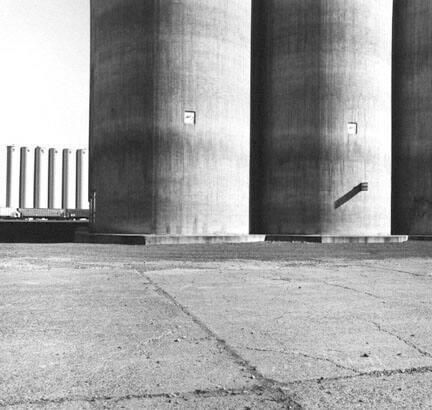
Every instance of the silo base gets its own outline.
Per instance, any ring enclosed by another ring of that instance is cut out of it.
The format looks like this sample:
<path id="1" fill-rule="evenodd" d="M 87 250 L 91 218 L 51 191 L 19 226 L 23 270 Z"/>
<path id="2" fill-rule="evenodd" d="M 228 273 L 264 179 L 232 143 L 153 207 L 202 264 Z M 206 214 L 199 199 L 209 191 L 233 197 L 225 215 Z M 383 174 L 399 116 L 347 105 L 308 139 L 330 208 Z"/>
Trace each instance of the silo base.
<path id="1" fill-rule="evenodd" d="M 233 243 L 276 242 L 307 242 L 327 244 L 359 243 L 402 243 L 408 241 L 408 235 L 368 236 L 347 236 L 325 235 L 267 235 L 263 234 L 243 235 L 176 235 L 126 234 L 92 233 L 86 230 L 80 230 L 75 232 L 75 243 L 109 244 L 138 245 L 165 245 L 180 244 Z M 428 236 L 429 240 L 432 240 L 432 236 Z"/>
<path id="2" fill-rule="evenodd" d="M 432 235 L 409 235 L 408 239 L 410 240 L 417 241 L 432 241 Z"/>
<path id="3" fill-rule="evenodd" d="M 408 236 L 406 235 L 371 236 L 352 236 L 330 235 L 266 235 L 266 241 L 297 242 L 308 242 L 328 244 L 358 243 L 402 243 L 408 241 Z"/>
<path id="4" fill-rule="evenodd" d="M 265 242 L 265 235 L 189 235 L 162 235 L 140 234 L 115 234 L 103 233 L 105 234 L 92 233 L 83 230 L 75 233 L 75 243 L 107 244 L 140 245 L 164 245 L 181 244 L 232 243 L 242 243 Z"/>

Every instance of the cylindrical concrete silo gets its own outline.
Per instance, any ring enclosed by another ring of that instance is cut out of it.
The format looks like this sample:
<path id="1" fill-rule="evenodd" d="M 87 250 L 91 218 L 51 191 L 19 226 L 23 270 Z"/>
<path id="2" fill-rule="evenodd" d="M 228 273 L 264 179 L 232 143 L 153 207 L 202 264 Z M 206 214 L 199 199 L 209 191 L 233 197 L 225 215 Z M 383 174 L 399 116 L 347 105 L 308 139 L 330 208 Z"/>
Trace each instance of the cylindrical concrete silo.
<path id="1" fill-rule="evenodd" d="M 62 150 L 62 208 L 67 209 L 65 208 L 74 209 L 76 202 L 75 193 L 76 195 L 76 164 L 74 152 L 71 149 L 67 148 Z"/>
<path id="2" fill-rule="evenodd" d="M 60 209 L 62 206 L 62 159 L 60 150 L 55 148 L 50 148 L 48 151 L 48 209 Z"/>
<path id="3" fill-rule="evenodd" d="M 34 164 L 34 208 L 48 208 L 48 149 L 41 147 L 35 147 Z"/>
<path id="4" fill-rule="evenodd" d="M 88 151 L 84 149 L 78 149 L 76 152 L 75 164 L 76 168 L 76 173 L 75 178 L 76 182 L 75 193 L 75 209 L 89 209 L 88 177 Z"/>
<path id="5" fill-rule="evenodd" d="M 391 179 L 391 60 L 392 0 L 254 0 L 253 16 L 255 26 L 253 44 L 252 172 L 251 219 L 253 232 L 278 234 L 357 235 L 390 235 Z"/>
<path id="6" fill-rule="evenodd" d="M 7 159 L 6 182 L 6 207 L 15 208 L 19 208 L 20 186 L 19 182 L 20 180 L 20 151 L 17 147 L 13 146 L 7 146 Z"/>
<path id="7" fill-rule="evenodd" d="M 249 230 L 249 158 L 250 136 L 250 53 L 251 9 L 250 0 L 153 0 L 91 0 L 91 102 L 90 125 L 90 191 L 96 202 L 95 220 L 92 226 L 94 232 L 171 234 L 190 235 L 247 234 Z"/>
<path id="8" fill-rule="evenodd" d="M 393 232 L 398 234 L 425 235 L 432 235 L 432 23 L 432 2 L 428 0 L 395 0 L 394 5 L 393 87 L 393 194 L 392 198 Z"/>
<path id="9" fill-rule="evenodd" d="M 34 156 L 31 150 L 27 147 L 20 147 L 20 178 L 19 208 L 31 208 L 34 206 L 33 203 L 34 195 L 33 197 L 34 185 Z"/>

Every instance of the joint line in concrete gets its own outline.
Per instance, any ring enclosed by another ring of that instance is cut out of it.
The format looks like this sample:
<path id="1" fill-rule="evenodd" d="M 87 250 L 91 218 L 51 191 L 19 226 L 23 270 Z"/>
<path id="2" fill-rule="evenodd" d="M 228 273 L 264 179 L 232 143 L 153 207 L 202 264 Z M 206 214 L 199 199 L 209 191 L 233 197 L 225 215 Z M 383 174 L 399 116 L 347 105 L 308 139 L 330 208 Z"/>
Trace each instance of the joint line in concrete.
<path id="1" fill-rule="evenodd" d="M 251 364 L 232 348 L 225 340 L 221 338 L 215 333 L 200 319 L 181 304 L 170 294 L 146 274 L 138 269 L 135 269 L 136 273 L 150 282 L 155 288 L 158 293 L 167 299 L 172 303 L 194 322 L 197 325 L 209 336 L 216 341 L 219 346 L 230 355 L 236 364 L 243 367 L 262 384 L 262 387 L 266 388 L 279 389 L 284 386 L 284 384 L 265 376 L 256 369 L 256 367 Z M 303 408 L 290 397 L 286 397 L 292 407 L 289 408 L 292 408 L 300 409 Z"/>
<path id="2" fill-rule="evenodd" d="M 378 323 L 372 321 L 371 323 L 380 331 L 390 335 L 396 338 L 408 346 L 412 348 L 418 352 L 423 356 L 425 357 L 432 358 L 432 354 L 427 351 L 423 349 L 422 349 L 412 342 L 408 340 L 405 339 L 396 333 L 388 330 Z"/>
<path id="3" fill-rule="evenodd" d="M 123 401 L 132 400 L 172 399 L 176 399 L 181 400 L 195 398 L 213 398 L 233 396 L 262 395 L 263 393 L 278 394 L 284 397 L 276 400 L 290 405 L 289 409 L 301 410 L 301 407 L 295 407 L 282 389 L 271 389 L 256 385 L 248 388 L 231 388 L 201 389 L 197 389 L 193 391 L 183 392 L 172 392 L 132 394 L 116 397 L 107 395 L 101 396 L 94 396 L 90 397 L 84 396 L 62 397 L 49 399 L 43 398 L 32 400 L 24 400 L 12 402 L 0 401 L 0 407 L 30 406 L 59 405 L 67 403 L 85 402 L 86 403 L 94 403 L 107 401 L 113 403 L 118 403 Z"/>

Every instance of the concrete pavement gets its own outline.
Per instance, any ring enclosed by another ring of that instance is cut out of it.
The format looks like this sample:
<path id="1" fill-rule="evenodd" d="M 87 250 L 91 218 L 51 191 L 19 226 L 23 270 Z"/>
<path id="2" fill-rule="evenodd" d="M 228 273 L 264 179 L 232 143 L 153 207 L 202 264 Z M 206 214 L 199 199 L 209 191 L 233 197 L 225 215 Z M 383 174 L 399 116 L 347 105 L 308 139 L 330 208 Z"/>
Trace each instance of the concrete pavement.
<path id="1" fill-rule="evenodd" d="M 270 243 L 253 244 L 168 246 L 54 245 L 3 244 L 0 253 L 0 407 L 15 409 L 29 408 L 161 408 L 201 409 L 357 408 L 430 408 L 432 404 L 432 292 L 432 242 L 410 242 L 405 244 L 367 245 L 333 245 Z"/>

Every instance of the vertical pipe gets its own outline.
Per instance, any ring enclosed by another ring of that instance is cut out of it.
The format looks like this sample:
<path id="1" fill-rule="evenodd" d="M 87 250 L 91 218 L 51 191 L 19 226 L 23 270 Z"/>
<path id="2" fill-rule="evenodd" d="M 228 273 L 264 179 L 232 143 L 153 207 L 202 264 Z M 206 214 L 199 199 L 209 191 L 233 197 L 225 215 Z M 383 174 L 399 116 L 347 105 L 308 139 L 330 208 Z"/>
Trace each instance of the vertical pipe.
<path id="1" fill-rule="evenodd" d="M 93 228 L 93 226 L 96 222 L 96 191 L 92 190 L 91 194 L 90 192 L 89 204 L 90 212 L 89 221 L 91 225 L 90 226 L 91 231 Z"/>
<path id="2" fill-rule="evenodd" d="M 37 147 L 35 150 L 34 161 L 34 208 L 47 208 L 48 204 L 47 202 L 48 196 L 48 165 L 47 150 L 41 147 Z"/>
<path id="3" fill-rule="evenodd" d="M 8 146 L 7 151 L 6 190 L 6 207 L 18 208 L 19 204 L 19 163 L 18 152 L 15 146 Z"/>
<path id="4" fill-rule="evenodd" d="M 89 205 L 88 200 L 88 159 L 87 150 L 80 149 L 76 151 L 76 201 L 75 205 L 76 209 L 88 209 Z"/>

